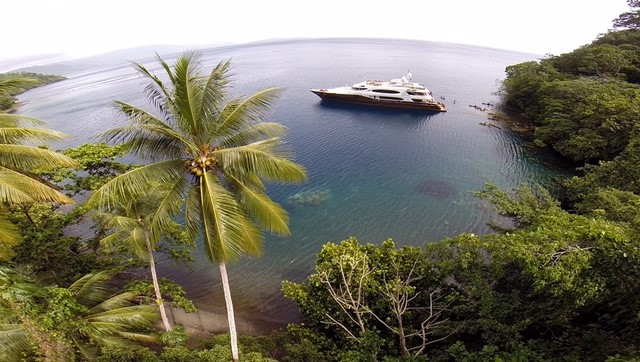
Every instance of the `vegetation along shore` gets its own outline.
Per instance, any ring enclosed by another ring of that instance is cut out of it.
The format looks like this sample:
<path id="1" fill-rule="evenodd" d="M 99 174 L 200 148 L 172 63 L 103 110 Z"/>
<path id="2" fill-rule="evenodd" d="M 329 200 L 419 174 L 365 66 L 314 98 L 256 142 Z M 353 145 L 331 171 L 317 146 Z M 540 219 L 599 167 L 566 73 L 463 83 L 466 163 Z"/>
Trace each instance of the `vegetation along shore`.
<path id="1" fill-rule="evenodd" d="M 487 235 L 462 234 L 421 247 L 399 246 L 391 239 L 375 245 L 354 238 L 326 243 L 317 254 L 314 272 L 303 282 L 282 281 L 282 293 L 299 307 L 305 322 L 265 331 L 244 320 L 236 321 L 226 265 L 246 255 L 261 255 L 263 233 L 289 235 L 288 217 L 284 208 L 269 197 L 267 184 L 306 182 L 306 170 L 282 150 L 285 128 L 268 120 L 268 110 L 278 99 L 280 88 L 267 88 L 244 98 L 229 97 L 231 62 L 223 61 L 204 72 L 197 52 L 186 52 L 170 64 L 158 56 L 159 75 L 139 63 L 132 66 L 149 82 L 143 91 L 150 101 L 150 109 L 115 102 L 129 123 L 101 134 L 101 142 L 58 151 L 32 146 L 67 137 L 46 128 L 41 120 L 7 111 L 0 113 L 0 351 L 3 361 L 406 361 L 640 361 L 640 101 L 640 0 L 627 0 L 631 10 L 614 19 L 614 29 L 572 52 L 508 66 L 500 92 L 504 114 L 487 115 L 499 125 L 509 125 L 511 112 L 526 121 L 524 129 L 535 146 L 551 150 L 579 166 L 578 176 L 560 180 L 553 193 L 537 186 L 505 191 L 490 183 L 476 194 L 513 221 L 511 227 L 497 226 Z M 223 314 L 197 313 L 179 284 L 156 275 L 156 256 L 163 253 L 179 264 L 189 264 L 195 252 L 204 254 L 222 281 L 225 298 Z M 62 78 L 32 74 L 0 75 L 0 108 L 11 111 L 16 93 Z M 89 223 L 95 232 L 87 239 L 65 232 L 82 223 Z M 135 155 L 141 164 L 120 163 L 123 155 Z"/>
<path id="2" fill-rule="evenodd" d="M 14 111 L 16 105 L 15 96 L 28 90 L 36 87 L 66 79 L 65 77 L 57 75 L 50 75 L 27 72 L 21 72 L 17 73 L 8 73 L 0 74 L 0 84 L 2 85 L 2 89 L 0 89 L 0 110 L 6 113 L 10 113 Z"/>

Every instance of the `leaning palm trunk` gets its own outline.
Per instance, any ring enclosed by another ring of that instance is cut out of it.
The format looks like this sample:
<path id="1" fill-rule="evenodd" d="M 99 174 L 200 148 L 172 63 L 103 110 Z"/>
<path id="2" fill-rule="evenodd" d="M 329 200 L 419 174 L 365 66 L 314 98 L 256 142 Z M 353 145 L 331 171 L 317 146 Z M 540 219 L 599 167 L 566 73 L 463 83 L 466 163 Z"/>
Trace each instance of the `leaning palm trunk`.
<path id="1" fill-rule="evenodd" d="M 237 335 L 234 312 L 230 289 L 226 268 L 226 263 L 223 262 L 219 264 L 220 271 L 224 294 L 225 302 L 227 310 L 227 314 L 229 327 L 231 348 L 232 352 L 232 360 L 235 362 L 239 360 L 238 352 L 238 348 Z"/>
<path id="2" fill-rule="evenodd" d="M 152 277 L 152 281 L 155 293 L 156 299 L 159 309 L 161 317 L 162 322 L 166 332 L 169 332 L 173 330 L 168 320 L 159 285 L 158 281 L 153 252 L 153 250 L 148 234 L 147 234 L 145 238 L 147 248 L 149 257 L 149 264 Z"/>
<path id="3" fill-rule="evenodd" d="M 127 198 L 127 202 L 113 204 L 111 212 L 98 211 L 96 216 L 106 230 L 113 232 L 101 240 L 101 245 L 110 249 L 118 245 L 122 245 L 142 260 L 147 261 L 151 274 L 155 297 L 165 331 L 170 332 L 172 328 L 168 320 L 158 280 L 156 264 L 154 256 L 155 245 L 159 242 L 159 238 L 167 231 L 163 227 L 172 227 L 176 223 L 169 220 L 159 220 L 163 218 L 157 212 L 157 199 L 164 195 L 161 189 L 153 188 L 143 197 L 138 198 L 132 197 Z M 103 196 L 103 190 L 97 190 L 87 202 L 87 206 L 95 207 L 99 210 L 106 205 L 101 205 L 96 201 Z"/>

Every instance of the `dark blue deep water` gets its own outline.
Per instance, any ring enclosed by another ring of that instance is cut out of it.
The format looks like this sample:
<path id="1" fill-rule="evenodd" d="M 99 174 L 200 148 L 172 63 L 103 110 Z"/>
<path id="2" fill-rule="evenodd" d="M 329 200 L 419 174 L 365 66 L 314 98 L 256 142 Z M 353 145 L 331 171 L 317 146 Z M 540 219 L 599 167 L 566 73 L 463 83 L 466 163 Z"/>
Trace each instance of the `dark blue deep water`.
<path id="1" fill-rule="evenodd" d="M 350 236 L 357 236 L 362 242 L 377 243 L 391 237 L 398 245 L 420 245 L 465 233 L 486 234 L 490 231 L 486 224 L 497 219 L 493 209 L 471 195 L 490 181 L 505 189 L 511 189 L 525 183 L 549 184 L 552 178 L 563 172 L 551 156 L 542 154 L 516 135 L 503 128 L 487 127 L 489 113 L 469 106 L 496 103 L 500 80 L 504 79 L 506 66 L 537 59 L 536 55 L 470 46 L 441 43 L 391 40 L 343 39 L 339 40 L 283 41 L 203 50 L 203 63 L 207 71 L 221 60 L 232 59 L 234 95 L 247 95 L 269 86 L 278 86 L 286 88 L 273 108 L 270 119 L 288 127 L 287 143 L 296 158 L 309 172 L 309 182 L 303 185 L 270 187 L 270 195 L 289 210 L 292 235 L 288 238 L 266 236 L 264 257 L 246 258 L 231 265 L 229 271 L 238 315 L 255 322 L 283 322 L 297 320 L 296 307 L 280 295 L 281 280 L 303 281 L 312 270 L 315 256 L 325 242 L 338 242 Z M 121 63 L 68 74 L 70 79 L 24 93 L 19 99 L 25 103 L 19 111 L 46 121 L 49 127 L 68 133 L 72 137 L 55 148 L 74 146 L 93 141 L 99 132 L 124 123 L 124 119 L 114 111 L 113 100 L 119 100 L 147 107 L 143 94 L 144 83 L 124 58 Z M 447 106 L 449 112 L 426 114 L 323 103 L 308 89 L 342 86 L 368 79 L 386 80 L 403 76 L 410 70 L 414 80 L 423 83 Z M 201 256 L 191 270 L 171 267 L 170 261 L 162 265 L 162 275 L 180 281 L 200 307 L 212 311 L 223 310 L 224 305 L 217 267 L 209 264 Z M 153 53 L 141 61 L 154 69 Z"/>

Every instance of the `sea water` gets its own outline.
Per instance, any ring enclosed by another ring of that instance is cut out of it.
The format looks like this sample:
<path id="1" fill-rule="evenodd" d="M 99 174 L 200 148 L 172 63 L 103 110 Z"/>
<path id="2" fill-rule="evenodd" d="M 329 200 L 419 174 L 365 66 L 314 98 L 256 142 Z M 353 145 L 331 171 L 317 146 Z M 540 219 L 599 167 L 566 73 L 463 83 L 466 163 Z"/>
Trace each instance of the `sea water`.
<path id="1" fill-rule="evenodd" d="M 507 191 L 524 184 L 550 184 L 553 178 L 564 172 L 551 156 L 531 147 L 519 136 L 502 127 L 487 127 L 490 105 L 498 102 L 497 92 L 508 65 L 537 59 L 537 55 L 464 45 L 429 42 L 371 39 L 321 39 L 276 41 L 206 49 L 202 49 L 202 63 L 206 72 L 222 60 L 230 59 L 233 67 L 232 94 L 238 96 L 251 94 L 270 86 L 284 87 L 283 92 L 272 108 L 269 119 L 287 126 L 286 145 L 309 173 L 309 181 L 301 185 L 269 185 L 269 195 L 285 207 L 290 217 L 291 237 L 266 236 L 263 257 L 245 258 L 228 266 L 237 315 L 257 323 L 297 321 L 299 317 L 296 306 L 282 297 L 280 290 L 282 280 L 301 282 L 312 272 L 316 255 L 324 243 L 335 242 L 354 236 L 364 243 L 377 243 L 390 238 L 400 245 L 419 246 L 464 233 L 486 234 L 492 232 L 486 223 L 499 220 L 494 210 L 472 194 L 490 181 Z M 55 146 L 62 148 L 95 141 L 100 132 L 127 122 L 116 110 L 115 99 L 150 109 L 143 95 L 145 83 L 125 58 L 121 61 L 65 74 L 70 79 L 29 91 L 19 98 L 24 104 L 18 112 L 45 120 L 48 127 L 68 133 L 71 137 Z M 349 85 L 368 79 L 387 80 L 404 76 L 412 72 L 413 81 L 424 83 L 447 108 L 447 113 L 425 113 L 326 103 L 310 92 L 309 88 L 326 88 Z M 166 259 L 160 266 L 162 275 L 180 282 L 200 308 L 211 311 L 224 311 L 224 301 L 217 267 L 209 263 L 199 247 L 191 269 L 175 267 Z M 152 54 L 136 60 L 155 70 L 159 70 Z M 176 55 L 163 57 L 170 62 Z"/>

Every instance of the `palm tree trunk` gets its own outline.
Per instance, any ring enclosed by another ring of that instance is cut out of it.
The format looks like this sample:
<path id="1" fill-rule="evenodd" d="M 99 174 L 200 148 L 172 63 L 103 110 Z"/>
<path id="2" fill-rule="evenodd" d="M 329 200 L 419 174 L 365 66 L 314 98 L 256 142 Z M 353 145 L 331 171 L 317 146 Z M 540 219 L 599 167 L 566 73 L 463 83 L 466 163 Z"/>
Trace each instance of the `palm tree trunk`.
<path id="1" fill-rule="evenodd" d="M 158 305 L 162 321 L 164 327 L 166 332 L 172 331 L 172 328 L 168 320 L 161 293 L 158 281 L 152 247 L 148 235 L 146 235 L 146 243 L 147 249 L 149 253 L 149 262 L 153 285 L 156 297 L 156 301 Z"/>
<path id="2" fill-rule="evenodd" d="M 230 290 L 226 267 L 226 263 L 220 263 L 219 265 L 223 287 L 228 319 L 229 328 L 231 344 L 232 358 L 233 362 L 237 362 L 239 358 L 238 353 L 237 334 L 232 300 Z"/>

